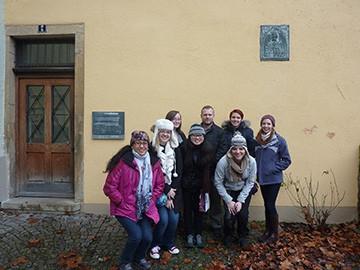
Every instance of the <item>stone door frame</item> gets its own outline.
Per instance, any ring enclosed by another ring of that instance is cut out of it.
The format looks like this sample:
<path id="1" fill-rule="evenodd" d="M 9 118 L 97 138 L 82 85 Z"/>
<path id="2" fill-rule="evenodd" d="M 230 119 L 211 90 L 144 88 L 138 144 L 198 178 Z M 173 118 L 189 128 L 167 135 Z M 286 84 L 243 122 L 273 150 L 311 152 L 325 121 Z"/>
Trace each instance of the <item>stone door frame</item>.
<path id="1" fill-rule="evenodd" d="M 9 163 L 7 167 L 8 173 L 8 179 L 5 179 L 9 184 L 10 189 L 8 193 L 10 199 L 15 197 L 16 193 L 16 136 L 16 101 L 16 75 L 13 70 L 15 67 L 15 38 L 25 38 L 48 37 L 54 36 L 59 37 L 68 37 L 70 36 L 75 38 L 75 56 L 74 79 L 74 202 L 83 202 L 83 190 L 84 166 L 83 162 L 84 150 L 84 60 L 84 24 L 50 24 L 46 26 L 46 32 L 39 32 L 39 25 L 5 25 L 5 44 L 6 48 L 5 57 L 5 76 L 4 109 L 4 138 L 5 150 L 8 157 Z"/>

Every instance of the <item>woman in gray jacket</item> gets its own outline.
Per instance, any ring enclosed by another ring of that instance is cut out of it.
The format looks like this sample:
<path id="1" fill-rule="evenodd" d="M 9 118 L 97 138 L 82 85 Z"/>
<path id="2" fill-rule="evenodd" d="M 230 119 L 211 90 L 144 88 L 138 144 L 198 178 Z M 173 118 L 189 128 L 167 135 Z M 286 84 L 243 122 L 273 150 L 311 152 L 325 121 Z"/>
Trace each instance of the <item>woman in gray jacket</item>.
<path id="1" fill-rule="evenodd" d="M 246 139 L 237 131 L 231 139 L 231 146 L 227 153 L 221 158 L 217 164 L 214 180 L 214 184 L 219 194 L 224 201 L 225 214 L 224 215 L 224 244 L 229 245 L 232 241 L 234 226 L 237 221 L 237 230 L 239 238 L 239 246 L 244 247 L 248 244 L 247 236 L 248 232 L 247 227 L 249 211 L 249 206 L 251 198 L 251 194 L 250 193 L 255 183 L 256 177 L 256 163 L 254 158 L 250 156 L 246 144 Z"/>

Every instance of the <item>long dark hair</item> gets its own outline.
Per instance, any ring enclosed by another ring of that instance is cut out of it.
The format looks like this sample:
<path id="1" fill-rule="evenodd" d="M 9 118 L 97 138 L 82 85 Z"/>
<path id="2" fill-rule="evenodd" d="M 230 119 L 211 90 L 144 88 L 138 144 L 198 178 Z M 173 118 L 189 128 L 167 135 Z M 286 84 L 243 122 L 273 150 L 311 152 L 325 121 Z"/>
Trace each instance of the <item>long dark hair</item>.
<path id="1" fill-rule="evenodd" d="M 124 154 L 132 150 L 131 146 L 129 145 L 127 145 L 123 147 L 108 161 L 105 171 L 104 172 L 104 173 L 111 172 L 117 165 L 120 161 Z"/>
<path id="2" fill-rule="evenodd" d="M 181 113 L 180 112 L 175 110 L 173 110 L 169 111 L 166 115 L 165 118 L 171 121 L 173 120 L 177 113 L 178 114 L 181 116 Z M 176 131 L 182 131 L 181 129 L 182 121 L 181 121 L 180 125 L 177 129 L 176 127 Z"/>
<path id="3" fill-rule="evenodd" d="M 196 148 L 200 149 L 200 157 L 199 166 L 202 167 L 213 163 L 215 158 L 213 149 L 209 142 L 205 140 L 204 141 L 201 145 L 195 145 L 192 143 L 190 138 L 188 138 L 186 142 L 184 157 L 184 166 L 189 167 L 189 168 L 193 167 L 193 152 Z"/>

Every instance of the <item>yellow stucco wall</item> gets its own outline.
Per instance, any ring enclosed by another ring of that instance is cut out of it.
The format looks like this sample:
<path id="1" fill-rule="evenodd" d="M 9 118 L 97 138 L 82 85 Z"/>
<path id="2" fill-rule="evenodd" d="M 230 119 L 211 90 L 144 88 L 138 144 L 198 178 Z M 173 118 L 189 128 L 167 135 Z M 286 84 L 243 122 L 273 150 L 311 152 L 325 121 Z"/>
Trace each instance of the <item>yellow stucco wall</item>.
<path id="1" fill-rule="evenodd" d="M 102 172 L 108 159 L 122 146 L 129 141 L 129 133 L 134 129 L 149 129 L 153 122 L 173 108 L 182 111 L 185 132 L 192 123 L 199 121 L 200 108 L 207 103 L 216 108 L 216 122 L 220 123 L 227 118 L 229 111 L 236 107 L 241 108 L 252 123 L 252 127 L 257 133 L 259 118 L 266 113 L 272 113 L 277 119 L 277 131 L 287 139 L 293 162 L 288 171 L 297 177 L 312 176 L 321 181 L 321 190 L 327 190 L 329 177 L 322 175 L 322 171 L 332 169 L 335 173 L 340 190 L 346 190 L 346 197 L 341 206 L 356 206 L 357 201 L 358 147 L 360 143 L 359 107 L 360 103 L 360 52 L 360 0 L 318 0 L 268 0 L 196 1 L 192 0 L 174 1 L 165 0 L 127 1 L 64 0 L 60 1 L 36 0 L 7 0 L 5 4 L 5 24 L 52 24 L 85 23 L 85 114 L 84 199 L 85 203 L 108 203 L 101 190 L 105 176 Z M 290 24 L 290 62 L 259 62 L 259 33 L 261 24 Z M 126 111 L 126 141 L 96 141 L 91 139 L 91 111 Z M 291 205 L 286 193 L 281 191 L 279 205 Z M 262 205 L 261 195 L 257 194 L 252 205 Z"/>

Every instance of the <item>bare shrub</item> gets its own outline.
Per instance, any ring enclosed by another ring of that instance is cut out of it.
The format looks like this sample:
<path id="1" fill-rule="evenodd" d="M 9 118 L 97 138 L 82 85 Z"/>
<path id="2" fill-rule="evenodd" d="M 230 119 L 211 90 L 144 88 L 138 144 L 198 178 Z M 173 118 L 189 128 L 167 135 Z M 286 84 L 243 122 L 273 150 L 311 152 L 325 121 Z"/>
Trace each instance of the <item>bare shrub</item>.
<path id="1" fill-rule="evenodd" d="M 314 181 L 311 175 L 309 177 L 304 177 L 302 182 L 298 177 L 295 181 L 291 174 L 285 174 L 285 178 L 284 185 L 288 195 L 293 204 L 300 208 L 301 213 L 309 226 L 322 229 L 321 228 L 325 228 L 327 219 L 343 200 L 345 196 L 345 191 L 340 194 L 337 184 L 335 176 L 332 170 L 323 171 L 323 175 L 330 177 L 330 189 L 327 193 L 319 194 L 319 181 Z"/>

